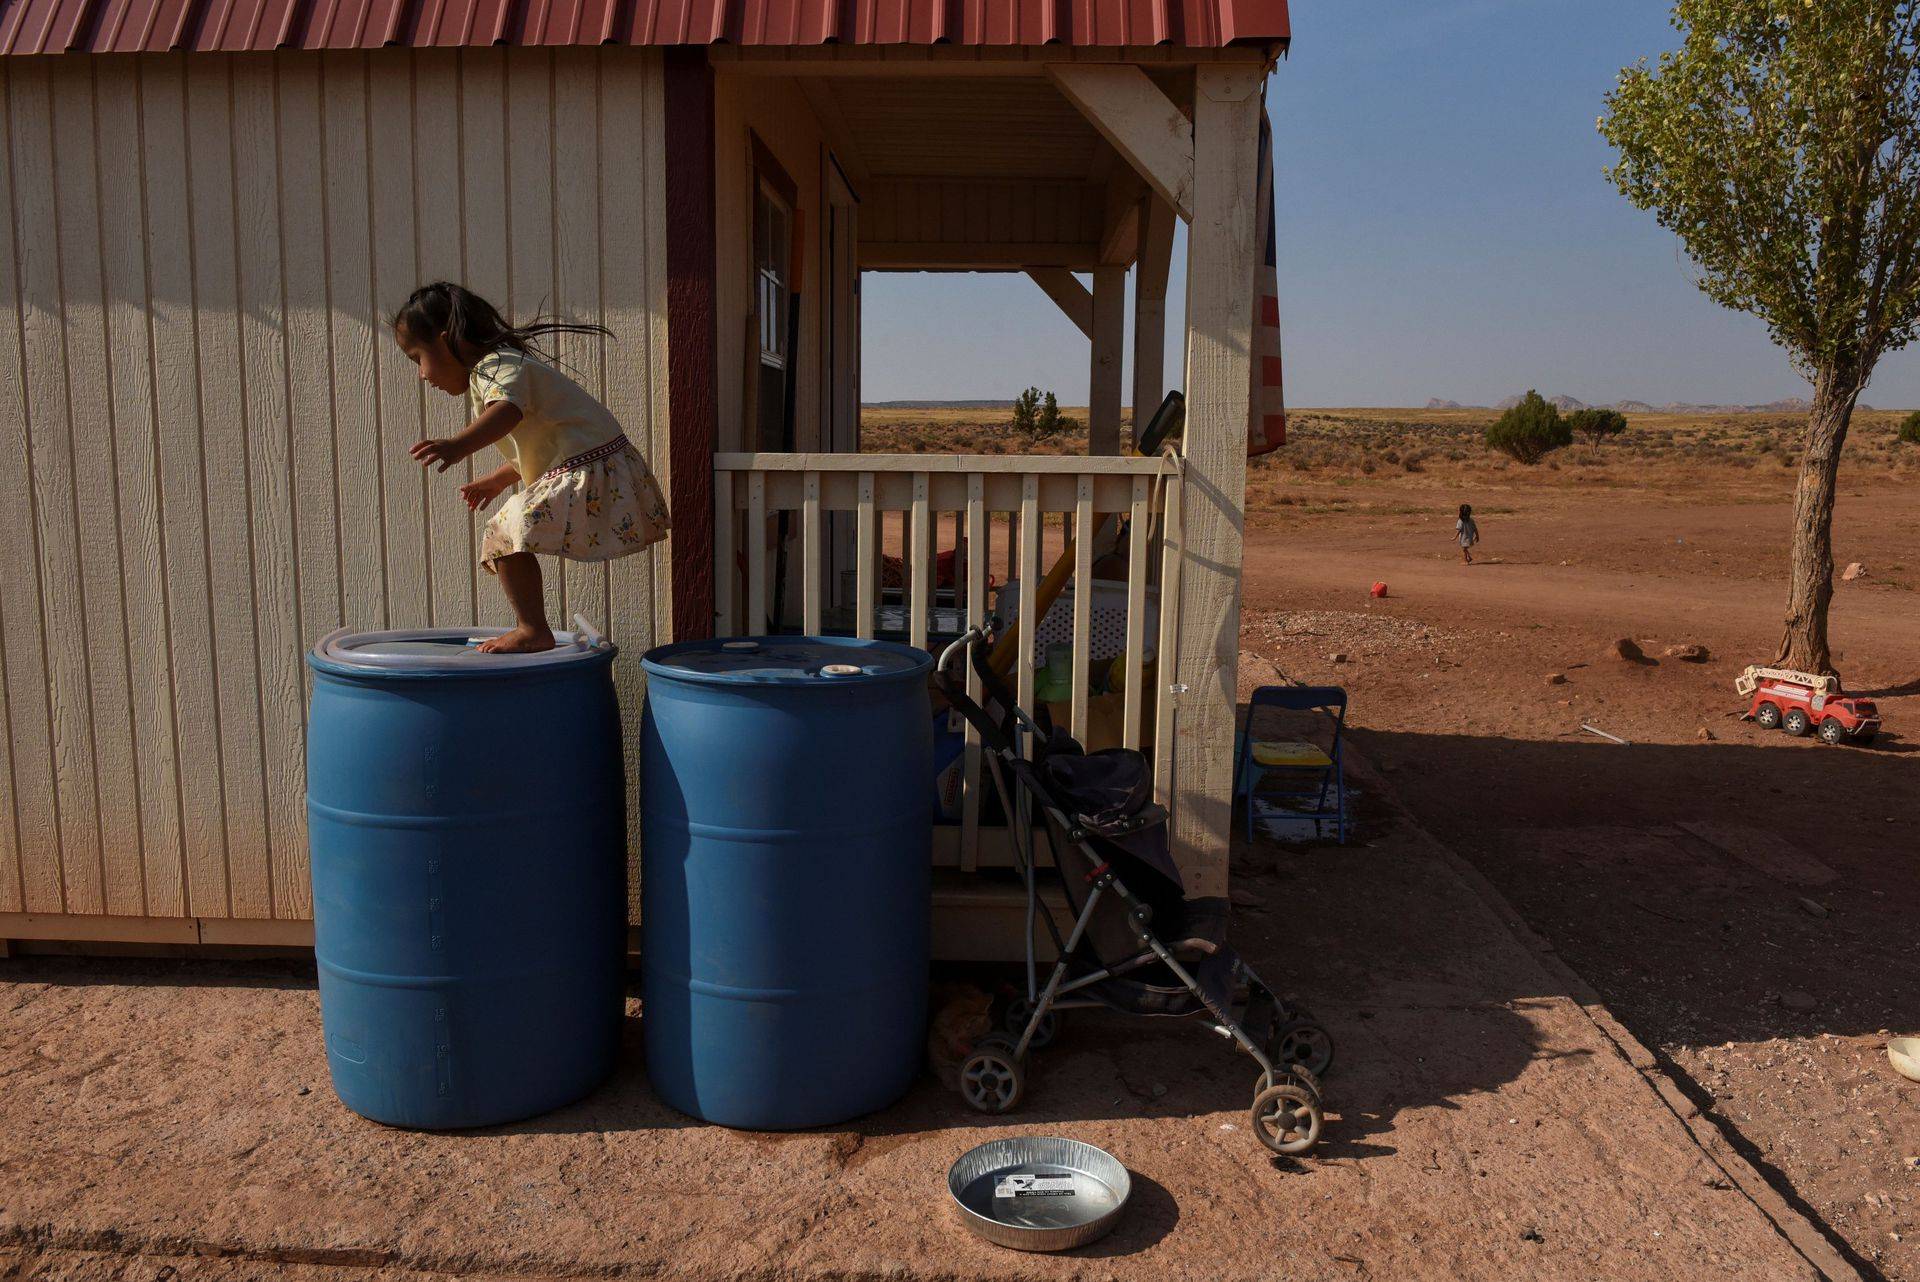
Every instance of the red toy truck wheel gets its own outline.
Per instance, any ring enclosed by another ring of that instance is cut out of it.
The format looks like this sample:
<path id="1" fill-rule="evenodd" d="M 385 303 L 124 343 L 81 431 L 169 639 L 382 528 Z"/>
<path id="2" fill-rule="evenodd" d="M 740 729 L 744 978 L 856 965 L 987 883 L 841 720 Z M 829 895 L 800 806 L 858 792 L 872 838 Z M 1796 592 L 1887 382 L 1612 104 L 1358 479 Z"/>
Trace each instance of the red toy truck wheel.
<path id="1" fill-rule="evenodd" d="M 1794 737 L 1801 737 L 1807 734 L 1811 727 L 1810 718 L 1804 710 L 1797 708 L 1787 710 L 1783 717 L 1782 727 L 1787 734 Z"/>
<path id="2" fill-rule="evenodd" d="M 1763 702 L 1759 705 L 1754 714 L 1755 721 L 1761 728 L 1771 730 L 1776 729 L 1780 726 L 1782 718 L 1780 710 L 1775 704 Z"/>

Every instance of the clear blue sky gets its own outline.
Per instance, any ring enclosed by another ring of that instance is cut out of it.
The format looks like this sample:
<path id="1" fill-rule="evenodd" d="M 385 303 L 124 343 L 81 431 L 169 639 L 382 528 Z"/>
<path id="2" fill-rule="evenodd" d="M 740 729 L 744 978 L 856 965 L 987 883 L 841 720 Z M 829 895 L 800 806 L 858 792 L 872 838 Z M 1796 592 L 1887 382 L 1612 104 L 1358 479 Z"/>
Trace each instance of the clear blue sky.
<path id="1" fill-rule="evenodd" d="M 1529 387 L 1594 402 L 1624 399 L 1753 403 L 1809 393 L 1757 321 L 1719 309 L 1697 290 L 1675 239 L 1620 197 L 1601 174 L 1612 156 L 1594 126 L 1619 68 L 1676 43 L 1663 0 L 1294 0 L 1292 53 L 1270 80 L 1267 99 L 1276 135 L 1281 290 L 1288 403 L 1294 406 L 1420 406 L 1431 396 L 1484 405 Z M 863 400 L 1009 397 L 1029 384 L 1057 389 L 1063 402 L 1085 404 L 1087 343 L 1024 276 L 865 276 Z M 1885 359 L 1864 400 L 1881 408 L 1920 405 L 1920 346 Z M 1175 342 L 1184 287 L 1181 240 L 1169 293 L 1170 379 L 1182 368 Z"/>

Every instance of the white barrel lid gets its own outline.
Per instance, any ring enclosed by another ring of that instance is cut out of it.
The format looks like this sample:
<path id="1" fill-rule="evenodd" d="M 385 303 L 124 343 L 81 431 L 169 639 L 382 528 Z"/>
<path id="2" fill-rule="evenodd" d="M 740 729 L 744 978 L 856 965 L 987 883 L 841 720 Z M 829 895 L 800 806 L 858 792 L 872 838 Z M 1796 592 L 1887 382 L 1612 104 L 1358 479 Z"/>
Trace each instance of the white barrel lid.
<path id="1" fill-rule="evenodd" d="M 643 666 L 650 674 L 699 683 L 813 685 L 905 679 L 921 676 L 931 667 L 932 659 L 926 652 L 891 642 L 850 638 L 776 635 L 750 638 L 700 639 L 660 646 L 643 656 Z"/>
<path id="2" fill-rule="evenodd" d="M 313 648 L 316 659 L 333 667 L 369 673 L 410 674 L 504 673 L 553 667 L 609 654 L 614 647 L 590 629 L 555 632 L 555 648 L 537 653 L 495 653 L 478 650 L 480 641 L 503 634 L 509 629 L 494 627 L 443 627 L 362 631 L 342 628 L 324 637 Z"/>

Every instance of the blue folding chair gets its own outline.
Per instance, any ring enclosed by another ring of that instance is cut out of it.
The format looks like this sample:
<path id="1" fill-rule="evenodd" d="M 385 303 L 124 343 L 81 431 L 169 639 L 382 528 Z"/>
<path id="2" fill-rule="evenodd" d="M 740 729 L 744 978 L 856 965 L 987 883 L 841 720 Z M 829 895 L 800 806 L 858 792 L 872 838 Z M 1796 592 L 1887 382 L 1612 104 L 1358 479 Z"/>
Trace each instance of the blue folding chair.
<path id="1" fill-rule="evenodd" d="M 1343 688 L 1323 686 L 1268 686 L 1255 689 L 1249 701 L 1246 729 L 1237 739 L 1235 774 L 1235 795 L 1246 799 L 1246 831 L 1249 842 L 1254 836 L 1256 818 L 1262 813 L 1282 813 L 1291 818 L 1314 822 L 1316 836 L 1323 836 L 1326 823 L 1334 824 L 1338 844 L 1346 844 L 1348 820 L 1342 753 L 1342 734 L 1348 697 Z M 1260 741 L 1253 737 L 1253 720 L 1261 707 L 1324 714 L 1332 725 L 1331 744 L 1324 748 L 1307 741 Z M 1296 780 L 1298 791 L 1262 791 L 1261 784 L 1267 774 L 1284 774 Z M 1262 797 L 1276 801 L 1311 802 L 1311 809 L 1262 806 Z"/>

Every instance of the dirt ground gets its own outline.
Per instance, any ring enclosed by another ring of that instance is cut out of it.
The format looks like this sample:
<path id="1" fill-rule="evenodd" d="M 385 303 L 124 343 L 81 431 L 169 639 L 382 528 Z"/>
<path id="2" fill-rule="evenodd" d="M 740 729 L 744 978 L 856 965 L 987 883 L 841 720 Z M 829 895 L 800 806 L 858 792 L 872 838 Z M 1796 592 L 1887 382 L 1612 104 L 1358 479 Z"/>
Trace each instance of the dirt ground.
<path id="1" fill-rule="evenodd" d="M 1835 530 L 1836 560 L 1867 566 L 1867 577 L 1839 585 L 1831 619 L 1837 663 L 1850 691 L 1875 697 L 1888 727 L 1872 749 L 1827 747 L 1742 723 L 1731 681 L 1745 664 L 1769 660 L 1777 643 L 1789 516 L 1787 470 L 1730 466 L 1712 453 L 1670 468 L 1615 462 L 1591 475 L 1462 467 L 1445 476 L 1341 467 L 1294 468 L 1283 456 L 1255 471 L 1264 498 L 1250 514 L 1243 639 L 1253 669 L 1352 690 L 1353 740 L 1423 824 L 1482 871 L 1787 1196 L 1841 1242 L 1866 1274 L 1920 1279 L 1920 1087 L 1894 1075 L 1883 1053 L 1888 1036 L 1920 1033 L 1920 957 L 1913 945 L 1920 879 L 1911 819 L 1920 796 L 1920 608 L 1911 584 L 1920 499 L 1903 470 L 1876 467 L 1872 444 L 1850 485 L 1845 471 Z M 1456 504 L 1474 503 L 1484 540 L 1469 568 L 1451 541 Z M 1705 664 L 1660 657 L 1668 645 L 1704 644 Z M 1611 646 L 1632 637 L 1654 662 L 1623 662 Z M 1586 723 L 1632 742 L 1617 746 L 1581 728 Z M 1376 579 L 1390 585 L 1385 601 L 1366 595 Z"/>
<path id="2" fill-rule="evenodd" d="M 621 1073 L 582 1104 L 525 1124 L 451 1136 L 389 1131 L 346 1112 L 327 1087 L 310 965 L 17 958 L 0 963 L 0 1278 L 286 1278 L 304 1282 L 411 1277 L 1090 1278 L 1478 1278 L 1919 1277 L 1920 1091 L 1886 1066 L 1886 1036 L 1920 1030 L 1920 965 L 1909 932 L 1920 896 L 1909 817 L 1920 792 L 1920 616 L 1909 580 L 1920 501 L 1886 415 L 1867 424 L 1839 509 L 1837 553 L 1870 573 L 1838 590 L 1833 633 L 1849 688 L 1880 700 L 1889 730 L 1872 750 L 1829 748 L 1739 723 L 1731 677 L 1773 650 L 1786 536 L 1783 424 L 1672 421 L 1633 441 L 1536 469 L 1501 468 L 1473 449 L 1474 416 L 1355 412 L 1296 416 L 1296 443 L 1251 472 L 1242 685 L 1292 678 L 1347 686 L 1362 795 L 1360 844 L 1342 850 L 1258 845 L 1236 859 L 1236 942 L 1262 971 L 1309 1000 L 1340 1042 L 1327 1144 L 1307 1162 L 1271 1160 L 1246 1131 L 1251 1063 L 1189 1027 L 1082 1018 L 1040 1059 L 1027 1104 L 1005 1124 L 987 1124 L 929 1076 L 898 1106 L 848 1127 L 785 1136 L 696 1126 L 652 1101 L 640 1062 L 636 1003 Z M 1062 1258 L 1011 1256 L 969 1238 L 947 1218 L 941 1175 L 957 1154 L 989 1137 L 1040 1130 L 1106 1145 L 1136 1173 L 1134 1208 L 1113 1238 Z M 1459 501 L 1474 502 L 1486 542 L 1464 568 L 1448 538 Z M 1705 664 L 1661 657 L 1677 643 L 1707 646 Z M 1618 638 L 1636 638 L 1653 662 L 1614 658 Z"/>
<path id="3" fill-rule="evenodd" d="M 0 1277 L 63 1279 L 279 1278 L 310 1282 L 414 1276 L 837 1279 L 1216 1279 L 1817 1277 L 1824 1244 L 1736 1158 L 1688 1129 L 1686 1100 L 1669 1101 L 1446 851 L 1393 808 L 1370 779 L 1366 844 L 1304 851 L 1262 843 L 1239 859 L 1237 942 L 1262 972 L 1311 1001 L 1338 1041 L 1327 1142 L 1307 1161 L 1272 1159 L 1247 1131 L 1253 1064 L 1193 1025 L 1080 1018 L 1041 1056 L 1022 1112 L 999 1124 L 974 1115 L 930 1075 L 897 1106 L 847 1127 L 782 1136 L 694 1125 L 655 1102 L 645 1083 L 636 1005 L 619 1075 L 584 1103 L 521 1125 L 444 1136 L 388 1130 L 345 1111 L 326 1083 L 311 965 L 15 957 L 0 970 Z M 944 1170 L 973 1144 L 1012 1133 L 1060 1133 L 1107 1146 L 1134 1172 L 1134 1202 L 1119 1229 L 1103 1243 L 1056 1258 L 1009 1254 L 967 1236 L 945 1207 Z M 806 1065 L 768 1064 L 769 1089 Z"/>

